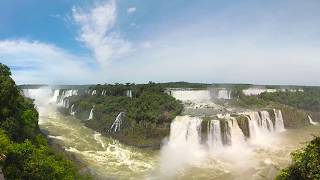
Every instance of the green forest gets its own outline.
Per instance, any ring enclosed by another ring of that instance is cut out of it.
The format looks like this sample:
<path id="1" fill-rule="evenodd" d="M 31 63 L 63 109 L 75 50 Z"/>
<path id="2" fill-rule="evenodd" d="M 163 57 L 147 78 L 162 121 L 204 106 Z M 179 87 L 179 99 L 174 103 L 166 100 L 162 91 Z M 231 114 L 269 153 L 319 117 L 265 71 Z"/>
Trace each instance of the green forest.
<path id="1" fill-rule="evenodd" d="M 64 179 L 91 179 L 88 175 L 80 173 L 75 164 L 71 161 L 65 158 L 63 154 L 58 153 L 49 146 L 47 140 L 40 131 L 38 124 L 38 113 L 32 100 L 23 97 L 19 89 L 11 77 L 10 69 L 5 65 L 0 63 L 0 144 L 0 166 L 6 179 L 55 179 L 59 180 Z"/>

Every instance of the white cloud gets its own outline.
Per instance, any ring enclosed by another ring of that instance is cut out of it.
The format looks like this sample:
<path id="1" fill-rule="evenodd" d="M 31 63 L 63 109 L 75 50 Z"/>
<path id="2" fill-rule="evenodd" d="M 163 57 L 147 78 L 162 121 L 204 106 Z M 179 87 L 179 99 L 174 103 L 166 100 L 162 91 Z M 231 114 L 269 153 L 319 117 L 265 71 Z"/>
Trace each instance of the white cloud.
<path id="1" fill-rule="evenodd" d="M 81 83 L 81 81 L 92 81 L 91 71 L 88 67 L 88 64 L 85 63 L 86 60 L 79 57 L 71 54 L 51 44 L 48 44 L 35 41 L 19 40 L 4 40 L 0 42 L 0 52 L 1 62 L 17 68 L 20 70 L 13 69 L 14 73 L 13 74 L 14 79 L 19 83 L 66 83 L 70 82 L 77 83 Z"/>
<path id="2" fill-rule="evenodd" d="M 119 58 L 126 54 L 132 50 L 130 42 L 123 39 L 119 33 L 113 30 L 116 22 L 117 18 L 116 4 L 114 0 L 106 1 L 93 7 L 93 8 L 88 10 L 73 8 L 73 18 L 76 24 L 80 25 L 80 30 L 78 39 L 82 42 L 94 53 L 94 57 L 100 65 L 105 66 L 109 65 L 112 60 Z"/>
<path id="3" fill-rule="evenodd" d="M 146 41 L 142 43 L 142 47 L 147 48 L 151 48 L 152 46 L 151 42 L 147 41 Z"/>
<path id="4" fill-rule="evenodd" d="M 131 7 L 127 9 L 127 13 L 130 14 L 134 13 L 134 11 L 135 13 L 137 9 L 135 8 L 137 7 Z"/>

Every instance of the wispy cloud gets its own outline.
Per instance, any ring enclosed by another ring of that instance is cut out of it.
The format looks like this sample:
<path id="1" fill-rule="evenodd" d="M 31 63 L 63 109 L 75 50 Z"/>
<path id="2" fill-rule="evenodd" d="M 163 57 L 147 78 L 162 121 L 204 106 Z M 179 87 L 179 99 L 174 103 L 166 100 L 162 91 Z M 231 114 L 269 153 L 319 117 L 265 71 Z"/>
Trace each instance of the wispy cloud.
<path id="1" fill-rule="evenodd" d="M 73 14 L 73 18 L 75 22 L 80 28 L 79 35 L 78 39 L 82 42 L 94 53 L 94 57 L 100 65 L 105 66 L 109 65 L 111 61 L 116 59 L 126 54 L 132 50 L 131 43 L 121 37 L 119 33 L 113 30 L 117 19 L 117 11 L 116 2 L 113 0 L 109 1 L 106 1 L 100 4 L 98 4 L 89 10 L 77 8 L 72 8 Z"/>
<path id="2" fill-rule="evenodd" d="M 135 13 L 137 9 L 135 8 L 137 7 L 131 7 L 127 9 L 127 13 L 130 14 L 134 13 L 134 11 Z"/>
<path id="3" fill-rule="evenodd" d="M 76 82 L 80 83 L 77 79 L 86 81 L 93 80 L 91 76 L 91 70 L 89 69 L 85 59 L 81 59 L 80 57 L 72 55 L 64 50 L 53 45 L 40 42 L 36 41 L 18 40 L 4 40 L 0 42 L 0 50 L 1 62 L 8 64 L 12 67 L 14 72 L 13 77 L 20 83 L 59 83 Z"/>

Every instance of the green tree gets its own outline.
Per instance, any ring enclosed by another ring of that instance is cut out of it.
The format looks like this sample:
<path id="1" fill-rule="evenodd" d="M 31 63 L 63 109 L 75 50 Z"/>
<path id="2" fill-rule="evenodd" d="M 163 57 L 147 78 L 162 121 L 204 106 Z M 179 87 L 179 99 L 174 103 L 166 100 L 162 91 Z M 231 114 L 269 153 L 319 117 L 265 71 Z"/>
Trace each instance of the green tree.
<path id="1" fill-rule="evenodd" d="M 292 153 L 292 157 L 293 163 L 287 168 L 281 171 L 281 173 L 277 176 L 276 180 L 301 180 L 312 179 L 316 180 L 320 179 L 320 137 L 315 137 L 305 148 L 298 150 Z"/>

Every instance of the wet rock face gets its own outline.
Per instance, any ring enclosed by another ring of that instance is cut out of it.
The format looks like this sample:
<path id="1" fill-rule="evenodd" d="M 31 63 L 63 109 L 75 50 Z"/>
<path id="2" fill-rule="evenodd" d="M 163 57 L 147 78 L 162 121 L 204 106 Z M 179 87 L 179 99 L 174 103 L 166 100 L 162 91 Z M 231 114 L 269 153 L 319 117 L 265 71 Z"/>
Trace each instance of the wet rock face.
<path id="1" fill-rule="evenodd" d="M 308 115 L 305 111 L 294 108 L 288 107 L 287 106 L 282 108 L 281 109 L 284 121 L 284 125 L 285 127 L 290 129 L 294 129 L 305 126 L 309 125 Z"/>
<path id="2" fill-rule="evenodd" d="M 240 129 L 241 129 L 245 137 L 248 138 L 250 137 L 249 122 L 247 121 L 249 121 L 247 117 L 243 116 L 239 116 L 236 118 Z"/>

